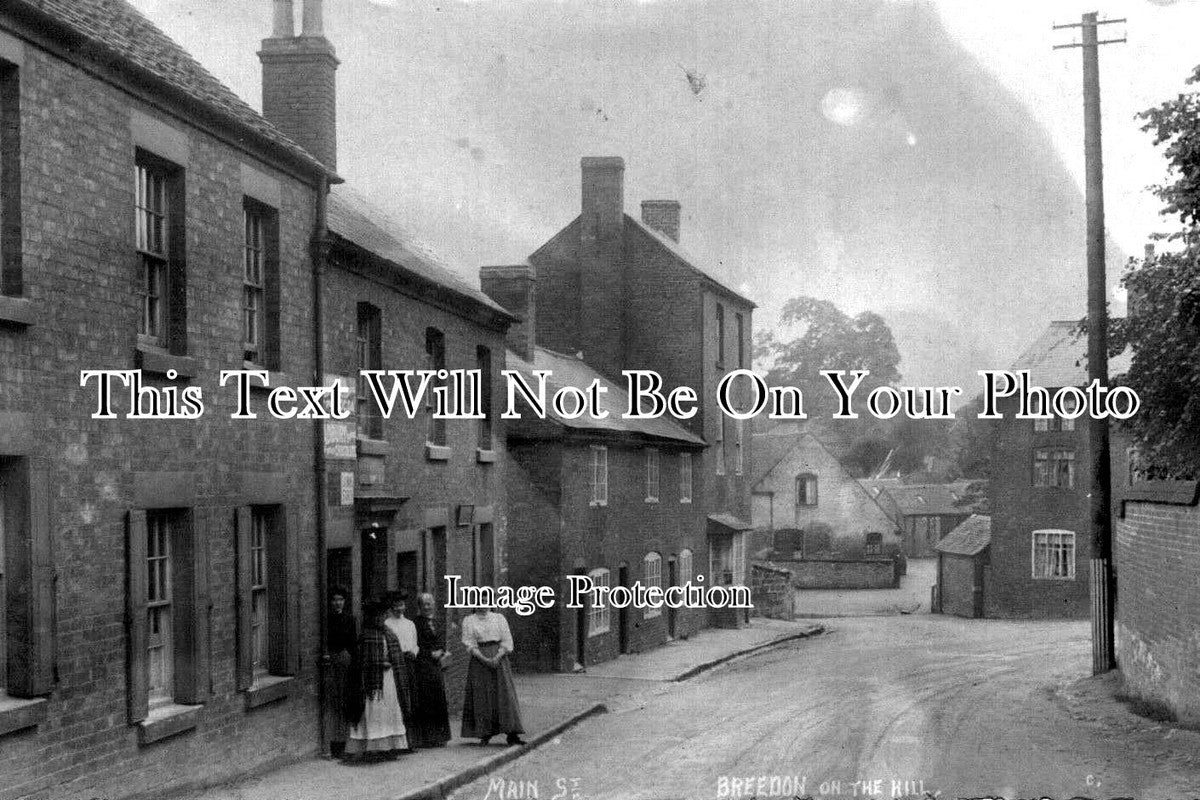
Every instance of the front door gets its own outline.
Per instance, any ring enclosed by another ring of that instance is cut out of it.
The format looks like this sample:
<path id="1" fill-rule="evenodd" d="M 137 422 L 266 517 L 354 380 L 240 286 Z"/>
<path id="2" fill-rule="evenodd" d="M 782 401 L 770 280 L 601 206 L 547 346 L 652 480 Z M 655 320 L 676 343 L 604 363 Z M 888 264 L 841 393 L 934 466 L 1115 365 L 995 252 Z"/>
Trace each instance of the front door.
<path id="1" fill-rule="evenodd" d="M 363 603 L 382 599 L 388 590 L 388 561 L 387 528 L 368 528 L 361 531 L 361 582 Z"/>
<path id="2" fill-rule="evenodd" d="M 619 637 L 619 651 L 622 655 L 630 652 L 629 612 L 627 606 L 618 609 Z M 629 577 L 627 564 L 623 564 L 619 567 L 618 574 L 618 585 L 628 587 L 628 583 Z"/>

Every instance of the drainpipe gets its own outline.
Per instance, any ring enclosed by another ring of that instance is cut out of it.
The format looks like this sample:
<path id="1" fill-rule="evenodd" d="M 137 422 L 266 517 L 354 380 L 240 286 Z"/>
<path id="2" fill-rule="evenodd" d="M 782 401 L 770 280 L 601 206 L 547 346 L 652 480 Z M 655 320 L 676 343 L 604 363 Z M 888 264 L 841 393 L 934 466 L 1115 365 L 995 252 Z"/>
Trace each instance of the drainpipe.
<path id="1" fill-rule="evenodd" d="M 317 673 L 319 714 L 318 713 L 319 751 L 324 751 L 326 739 L 325 720 L 326 697 L 325 680 L 330 657 L 326 650 L 328 618 L 328 593 L 326 569 L 326 505 L 325 480 L 326 465 L 324 445 L 325 422 L 318 417 L 314 422 L 313 452 L 315 500 L 316 567 L 318 607 L 319 648 L 320 655 Z M 328 244 L 327 215 L 328 175 L 319 179 L 315 194 L 314 225 L 310 249 L 312 272 L 313 357 L 314 373 L 312 385 L 318 386 L 324 383 L 323 331 L 323 275 L 325 268 Z"/>

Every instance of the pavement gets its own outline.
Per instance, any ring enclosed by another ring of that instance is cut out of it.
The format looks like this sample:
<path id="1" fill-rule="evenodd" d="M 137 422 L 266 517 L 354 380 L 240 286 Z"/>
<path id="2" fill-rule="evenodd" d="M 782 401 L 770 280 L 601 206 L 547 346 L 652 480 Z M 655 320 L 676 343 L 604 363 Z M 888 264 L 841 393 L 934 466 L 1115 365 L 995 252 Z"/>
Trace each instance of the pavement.
<path id="1" fill-rule="evenodd" d="M 525 747 L 506 747 L 501 736 L 485 748 L 475 740 L 454 739 L 447 747 L 425 750 L 390 761 L 352 765 L 325 758 L 312 758 L 240 781 L 177 795 L 178 800 L 328 800 L 339 797 L 360 800 L 411 800 L 445 797 L 457 788 L 490 773 L 546 743 L 557 741 L 565 731 L 612 708 L 628 707 L 675 684 L 744 655 L 823 632 L 820 624 L 754 618 L 750 627 L 736 630 L 706 629 L 685 640 L 676 640 L 649 652 L 627 655 L 574 674 L 521 674 L 514 676 L 527 733 Z M 452 719 L 452 729 L 458 730 L 458 721 Z"/>
<path id="2" fill-rule="evenodd" d="M 896 589 L 869 589 L 825 590 L 795 589 L 795 617 L 822 619 L 840 617 L 884 616 L 900 614 L 917 614 L 930 612 L 930 587 L 936 583 L 937 559 L 909 559 L 906 574 L 901 577 L 900 587 Z"/>

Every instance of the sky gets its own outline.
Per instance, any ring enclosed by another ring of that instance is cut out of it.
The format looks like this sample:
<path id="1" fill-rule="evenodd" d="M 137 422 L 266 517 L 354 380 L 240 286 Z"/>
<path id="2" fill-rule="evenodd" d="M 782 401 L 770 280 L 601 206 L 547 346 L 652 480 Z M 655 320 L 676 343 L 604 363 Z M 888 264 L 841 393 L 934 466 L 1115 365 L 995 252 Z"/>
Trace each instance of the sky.
<path id="1" fill-rule="evenodd" d="M 756 302 L 755 330 L 772 330 L 785 299 L 803 294 L 831 299 L 847 312 L 876 311 L 896 333 L 905 383 L 976 386 L 975 370 L 1007 367 L 1052 319 L 1080 318 L 1085 310 L 1081 50 L 1051 50 L 1079 35 L 1051 25 L 1076 22 L 1085 10 L 1129 21 L 1102 27 L 1104 38 L 1129 38 L 1100 50 L 1109 272 L 1114 292 L 1126 256 L 1140 253 L 1151 232 L 1170 228 L 1146 186 L 1164 179 L 1165 162 L 1133 115 L 1180 92 L 1200 56 L 1191 32 L 1200 30 L 1200 0 L 1110 0 L 1102 7 L 1065 0 L 807 0 L 325 0 L 325 28 L 339 55 L 339 173 L 472 280 L 482 264 L 518 263 L 579 213 L 579 157 L 620 154 L 626 161 L 626 209 L 635 216 L 641 199 L 679 199 L 683 208 L 681 243 L 700 265 Z M 270 27 L 270 0 L 133 0 L 147 15 L 253 106 L 260 107 L 258 46 Z"/>

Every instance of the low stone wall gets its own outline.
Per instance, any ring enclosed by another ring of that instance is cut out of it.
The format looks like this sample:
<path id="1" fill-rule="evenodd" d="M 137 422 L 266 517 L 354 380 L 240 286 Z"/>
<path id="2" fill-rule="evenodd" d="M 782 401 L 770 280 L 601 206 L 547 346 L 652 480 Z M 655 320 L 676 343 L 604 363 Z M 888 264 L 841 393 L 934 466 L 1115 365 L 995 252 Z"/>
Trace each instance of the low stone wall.
<path id="1" fill-rule="evenodd" d="M 1169 484 L 1158 488 L 1157 496 L 1147 488 L 1142 495 L 1147 499 L 1126 501 L 1124 518 L 1116 521 L 1114 554 L 1118 578 L 1118 594 L 1115 642 L 1118 662 L 1129 694 L 1167 707 L 1178 720 L 1197 725 L 1200 721 L 1200 518 L 1194 488 Z"/>
<path id="2" fill-rule="evenodd" d="M 899 587 L 899 572 L 896 562 L 888 558 L 853 559 L 847 558 L 820 558 L 814 559 L 780 561 L 775 563 L 792 573 L 792 586 L 801 589 L 889 589 Z"/>
<path id="3" fill-rule="evenodd" d="M 789 620 L 794 617 L 795 605 L 795 595 L 792 584 L 792 572 L 774 565 L 756 563 L 751 566 L 751 590 L 755 616 Z"/>

